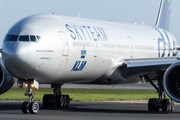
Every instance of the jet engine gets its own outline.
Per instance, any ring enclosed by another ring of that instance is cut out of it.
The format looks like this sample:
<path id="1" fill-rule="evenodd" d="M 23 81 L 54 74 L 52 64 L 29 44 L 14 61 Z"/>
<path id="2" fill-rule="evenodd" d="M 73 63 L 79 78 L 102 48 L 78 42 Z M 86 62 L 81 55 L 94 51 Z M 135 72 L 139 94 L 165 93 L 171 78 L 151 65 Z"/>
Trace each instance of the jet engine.
<path id="1" fill-rule="evenodd" d="M 13 85 L 15 81 L 12 75 L 8 72 L 4 66 L 3 62 L 2 61 L 1 59 L 0 61 L 0 94 L 2 94 L 9 90 Z"/>
<path id="2" fill-rule="evenodd" d="M 179 62 L 172 64 L 166 71 L 164 75 L 163 81 L 163 85 L 166 92 L 168 96 L 172 99 L 177 102 L 180 102 L 180 62 Z"/>

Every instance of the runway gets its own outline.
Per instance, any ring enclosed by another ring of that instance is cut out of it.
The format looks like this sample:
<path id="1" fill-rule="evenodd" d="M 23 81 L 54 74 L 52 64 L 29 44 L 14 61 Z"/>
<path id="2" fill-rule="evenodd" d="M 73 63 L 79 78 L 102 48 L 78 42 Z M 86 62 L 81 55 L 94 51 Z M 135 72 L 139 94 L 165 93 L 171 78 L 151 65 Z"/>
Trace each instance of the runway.
<path id="1" fill-rule="evenodd" d="M 25 120 L 23 119 L 30 120 L 81 120 L 168 120 L 172 119 L 175 120 L 179 120 L 180 116 L 180 105 L 176 103 L 175 111 L 171 113 L 165 113 L 161 111 L 159 112 L 149 112 L 147 109 L 147 101 L 133 101 L 113 102 L 71 102 L 71 104 L 69 108 L 45 108 L 43 107 L 41 101 L 40 104 L 40 109 L 39 113 L 34 115 L 30 114 L 22 114 L 21 109 L 20 111 L 21 103 L 23 102 L 13 101 L 0 101 L 0 119 L 5 120 L 12 120 L 10 119 L 17 120 Z"/>

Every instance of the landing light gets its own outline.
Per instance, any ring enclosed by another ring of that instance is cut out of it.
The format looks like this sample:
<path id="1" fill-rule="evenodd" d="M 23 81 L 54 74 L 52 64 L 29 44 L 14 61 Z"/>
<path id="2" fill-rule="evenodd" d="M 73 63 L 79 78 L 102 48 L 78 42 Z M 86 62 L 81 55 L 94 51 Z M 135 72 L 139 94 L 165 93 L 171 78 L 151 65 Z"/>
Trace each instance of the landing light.
<path id="1" fill-rule="evenodd" d="M 31 84 L 32 89 L 34 86 L 35 88 L 34 84 Z M 28 87 L 28 84 L 25 84 L 25 87 Z"/>
<path id="2" fill-rule="evenodd" d="M 34 84 L 31 84 L 31 87 L 34 87 Z"/>
<path id="3" fill-rule="evenodd" d="M 30 83 L 30 87 L 33 88 L 39 89 L 39 84 L 35 79 L 31 85 Z M 28 87 L 28 84 L 25 84 L 25 87 Z"/>

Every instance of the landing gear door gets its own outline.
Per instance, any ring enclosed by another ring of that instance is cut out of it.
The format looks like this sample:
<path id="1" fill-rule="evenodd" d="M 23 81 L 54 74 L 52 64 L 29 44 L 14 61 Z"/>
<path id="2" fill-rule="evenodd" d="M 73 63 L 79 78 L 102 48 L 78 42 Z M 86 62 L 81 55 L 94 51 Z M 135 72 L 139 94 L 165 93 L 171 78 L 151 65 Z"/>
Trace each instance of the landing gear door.
<path id="1" fill-rule="evenodd" d="M 59 31 L 58 33 L 59 33 L 60 38 L 62 42 L 62 56 L 68 56 L 69 52 L 69 49 L 68 40 L 64 32 Z"/>

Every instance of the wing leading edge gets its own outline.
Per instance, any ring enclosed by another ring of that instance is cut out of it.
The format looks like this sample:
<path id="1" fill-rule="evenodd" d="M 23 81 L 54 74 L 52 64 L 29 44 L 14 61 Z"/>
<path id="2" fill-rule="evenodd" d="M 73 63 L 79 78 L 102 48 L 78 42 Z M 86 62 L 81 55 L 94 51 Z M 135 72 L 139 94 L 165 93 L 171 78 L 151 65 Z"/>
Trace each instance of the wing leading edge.
<path id="1" fill-rule="evenodd" d="M 178 57 L 168 57 L 166 58 L 150 58 L 134 59 L 124 59 L 124 62 L 118 65 L 118 68 L 123 76 L 126 78 L 134 78 L 139 77 L 144 75 L 155 76 L 150 78 L 153 79 L 157 76 L 153 74 L 156 72 L 160 72 L 159 71 L 165 72 L 167 68 L 171 65 L 175 63 L 180 62 L 180 58 Z"/>
<path id="2" fill-rule="evenodd" d="M 169 66 L 174 63 L 179 62 L 180 62 L 180 58 L 178 57 L 166 57 L 164 58 L 150 58 L 134 59 L 125 59 L 123 64 L 127 66 L 127 69 L 132 68 L 148 67 L 155 67 L 159 68 L 156 66 L 159 66 L 164 69 L 168 69 L 167 68 L 163 66 Z"/>

